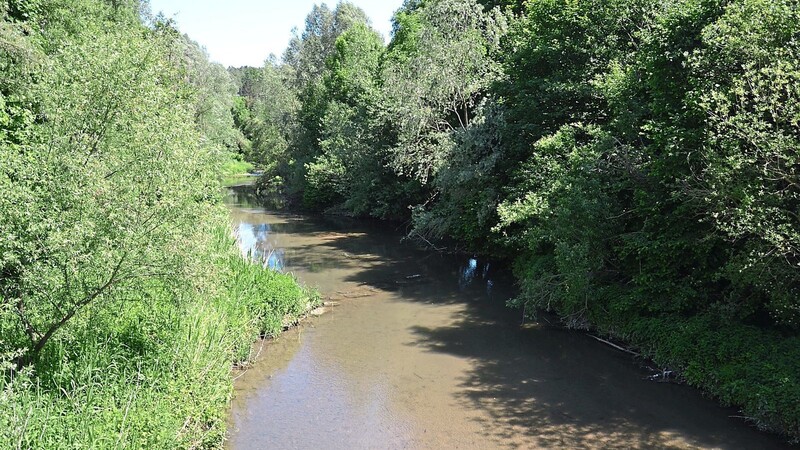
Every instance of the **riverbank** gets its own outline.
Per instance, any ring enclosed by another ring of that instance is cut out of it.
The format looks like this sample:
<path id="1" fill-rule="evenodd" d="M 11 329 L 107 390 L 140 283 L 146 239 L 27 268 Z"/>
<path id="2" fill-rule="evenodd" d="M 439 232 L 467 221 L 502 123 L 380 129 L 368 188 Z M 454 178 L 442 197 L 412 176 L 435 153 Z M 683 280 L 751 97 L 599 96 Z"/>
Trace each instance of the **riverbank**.
<path id="1" fill-rule="evenodd" d="M 226 433 L 225 420 L 232 391 L 232 366 L 249 360 L 251 343 L 260 337 L 277 335 L 287 323 L 294 322 L 319 301 L 317 295 L 299 286 L 292 276 L 278 273 L 244 259 L 231 234 L 227 217 L 222 216 L 213 224 L 200 224 L 193 239 L 193 247 L 204 251 L 196 255 L 198 264 L 190 285 L 152 282 L 141 293 L 125 292 L 123 298 L 109 298 L 103 305 L 89 309 L 56 338 L 39 361 L 21 372 L 15 372 L 6 362 L 0 382 L 0 448 L 215 448 L 221 446 Z M 197 245 L 205 240 L 209 247 Z"/>
<path id="2" fill-rule="evenodd" d="M 796 336 L 731 319 L 724 319 L 724 314 L 699 314 L 691 316 L 633 314 L 618 309 L 603 307 L 606 302 L 596 302 L 585 311 L 580 322 L 574 321 L 575 315 L 554 307 L 549 310 L 564 328 L 584 330 L 625 350 L 634 352 L 650 367 L 652 379 L 689 385 L 700 390 L 724 407 L 737 408 L 730 415 L 752 427 L 778 435 L 786 441 L 797 443 L 800 436 L 800 391 L 797 386 L 797 376 L 800 372 L 800 342 Z M 522 309 L 526 298 L 523 291 L 508 302 L 512 308 Z M 530 285 L 534 281 L 529 274 L 516 270 L 517 283 Z M 529 311 L 519 313 L 531 318 L 540 314 Z M 378 219 L 368 218 L 372 223 Z M 435 248 L 435 243 L 426 243 Z"/>
<path id="3" fill-rule="evenodd" d="M 622 340 L 679 380 L 699 389 L 725 406 L 732 406 L 741 410 L 737 417 L 761 430 L 775 433 L 796 444 L 800 441 L 800 388 L 797 377 L 800 372 L 800 338 L 736 321 L 726 320 L 718 316 L 706 313 L 685 317 L 671 315 L 626 317 L 608 315 L 598 318 L 596 327 L 602 333 Z"/>
<path id="4" fill-rule="evenodd" d="M 670 2 L 576 2 L 561 0 L 475 0 L 459 2 L 432 0 L 406 3 L 394 16 L 395 32 L 387 45 L 378 39 L 365 15 L 348 27 L 330 27 L 321 35 L 318 25 L 343 12 L 343 8 L 314 8 L 307 17 L 307 27 L 286 50 L 291 57 L 259 68 L 230 69 L 241 81 L 237 125 L 252 145 L 248 158 L 264 167 L 267 179 L 309 210 L 407 220 L 406 230 L 427 240 L 454 239 L 472 251 L 513 259 L 521 293 L 511 302 L 530 314 L 540 308 L 556 312 L 570 328 L 594 328 L 623 340 L 726 405 L 738 405 L 737 417 L 800 441 L 800 187 L 797 166 L 800 67 L 796 2 L 753 0 Z M 338 44 L 319 47 L 318 39 Z"/>
<path id="5" fill-rule="evenodd" d="M 150 12 L 149 2 L 92 0 L 0 1 L 0 193 L 0 449 L 160 449 L 221 447 L 225 434 L 225 418 L 231 394 L 231 367 L 249 356 L 249 345 L 260 336 L 278 333 L 283 323 L 304 312 L 317 298 L 298 285 L 294 279 L 243 259 L 231 234 L 230 219 L 220 201 L 220 177 L 253 167 L 239 156 L 241 138 L 231 114 L 235 81 L 221 65 L 210 62 L 204 48 L 176 29 L 174 21 Z"/>
<path id="6" fill-rule="evenodd" d="M 245 244 L 320 291 L 326 299 L 341 303 L 330 312 L 265 344 L 261 359 L 236 381 L 236 392 L 229 424 L 231 449 L 255 449 L 267 447 L 384 448 L 675 448 L 788 448 L 779 437 L 763 434 L 731 416 L 740 414 L 733 408 L 722 408 L 690 387 L 648 381 L 653 372 L 637 363 L 642 361 L 546 320 L 544 314 L 520 327 L 522 315 L 504 304 L 517 293 L 510 272 L 500 264 L 472 256 L 423 251 L 404 239 L 401 231 L 380 222 L 264 210 L 246 190 L 238 189 L 227 198 Z"/>

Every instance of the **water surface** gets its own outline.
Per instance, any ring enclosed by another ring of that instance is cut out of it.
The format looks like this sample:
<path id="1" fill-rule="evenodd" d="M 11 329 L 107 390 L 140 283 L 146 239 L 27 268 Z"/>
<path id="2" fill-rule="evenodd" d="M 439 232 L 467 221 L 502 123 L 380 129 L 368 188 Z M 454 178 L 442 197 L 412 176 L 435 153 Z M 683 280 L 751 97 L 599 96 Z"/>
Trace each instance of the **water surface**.
<path id="1" fill-rule="evenodd" d="M 255 365 L 236 380 L 236 392 L 229 421 L 230 449 L 303 448 L 345 449 L 502 448 L 633 448 L 691 448 L 756 449 L 787 448 L 778 438 L 758 432 L 734 417 L 737 410 L 720 407 L 689 387 L 646 380 L 650 372 L 632 357 L 582 335 L 553 326 L 544 321 L 521 325 L 521 315 L 503 305 L 515 293 L 507 269 L 474 257 L 460 257 L 421 251 L 402 241 L 403 233 L 392 225 L 268 212 L 254 204 L 245 187 L 231 190 L 227 201 L 244 247 L 264 257 L 270 266 L 293 273 L 306 284 L 317 287 L 328 301 L 337 303 L 329 312 L 265 344 Z"/>

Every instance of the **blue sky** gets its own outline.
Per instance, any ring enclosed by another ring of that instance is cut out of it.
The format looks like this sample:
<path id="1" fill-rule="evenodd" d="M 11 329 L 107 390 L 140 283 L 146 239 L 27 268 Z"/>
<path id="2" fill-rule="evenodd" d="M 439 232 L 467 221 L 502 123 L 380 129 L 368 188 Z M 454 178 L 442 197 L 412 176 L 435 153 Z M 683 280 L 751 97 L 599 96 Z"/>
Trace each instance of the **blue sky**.
<path id="1" fill-rule="evenodd" d="M 323 2 L 310 0 L 149 0 L 153 14 L 160 12 L 175 19 L 180 30 L 205 47 L 209 53 L 211 60 L 227 66 L 261 66 L 270 53 L 281 56 L 291 36 L 291 28 L 296 27 L 302 31 L 305 18 L 315 3 L 319 4 Z M 403 0 L 350 0 L 363 9 L 371 19 L 373 27 L 388 39 L 391 28 L 390 19 L 394 11 L 401 6 Z M 338 0 L 324 2 L 331 8 L 337 4 Z"/>

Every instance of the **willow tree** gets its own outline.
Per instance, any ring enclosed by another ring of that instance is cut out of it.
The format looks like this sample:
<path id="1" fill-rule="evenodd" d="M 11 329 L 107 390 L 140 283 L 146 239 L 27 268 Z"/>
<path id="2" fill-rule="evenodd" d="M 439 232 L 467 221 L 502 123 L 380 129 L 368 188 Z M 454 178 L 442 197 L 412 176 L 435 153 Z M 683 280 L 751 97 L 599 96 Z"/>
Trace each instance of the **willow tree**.
<path id="1" fill-rule="evenodd" d="M 172 59 L 181 71 L 185 82 L 193 90 L 194 120 L 209 146 L 220 152 L 235 151 L 240 138 L 239 131 L 235 126 L 231 112 L 236 91 L 236 86 L 231 75 L 221 64 L 211 62 L 205 49 L 185 35 L 180 35 L 176 30 L 173 34 L 174 47 Z M 169 33 L 170 27 L 166 24 L 162 28 L 162 32 Z"/>
<path id="2" fill-rule="evenodd" d="M 394 151 L 393 167 L 399 172 L 411 175 L 425 183 L 445 164 L 446 158 L 452 149 L 454 132 L 467 129 L 474 118 L 474 110 L 498 71 L 490 53 L 497 48 L 506 25 L 505 17 L 496 9 L 487 12 L 475 1 L 436 0 L 429 2 L 408 2 L 395 16 L 394 37 L 389 47 L 383 71 L 383 92 L 386 98 L 386 112 L 397 124 L 398 141 Z"/>
<path id="3" fill-rule="evenodd" d="M 4 144 L 0 146 L 0 210 L 0 279 L 0 333 L 5 337 L 0 352 L 17 354 L 20 367 L 34 360 L 54 337 L 61 335 L 74 320 L 86 320 L 85 310 L 109 302 L 129 300 L 137 288 L 158 280 L 162 282 L 185 280 L 193 258 L 180 250 L 188 225 L 200 218 L 216 194 L 207 152 L 199 151 L 199 136 L 194 124 L 194 96 L 168 57 L 173 37 L 143 28 L 138 19 L 118 20 L 118 12 L 105 3 L 87 0 L 69 4 L 46 3 L 32 28 L 47 32 L 16 36 L 41 58 L 35 76 L 21 67 L 8 72 L 14 82 L 4 81 L 5 96 L 25 101 L 7 108 L 0 122 Z M 82 27 L 73 27 L 74 13 L 84 21 Z M 3 48 L 2 61 L 17 58 Z M 7 18 L 4 27 L 15 24 Z"/>

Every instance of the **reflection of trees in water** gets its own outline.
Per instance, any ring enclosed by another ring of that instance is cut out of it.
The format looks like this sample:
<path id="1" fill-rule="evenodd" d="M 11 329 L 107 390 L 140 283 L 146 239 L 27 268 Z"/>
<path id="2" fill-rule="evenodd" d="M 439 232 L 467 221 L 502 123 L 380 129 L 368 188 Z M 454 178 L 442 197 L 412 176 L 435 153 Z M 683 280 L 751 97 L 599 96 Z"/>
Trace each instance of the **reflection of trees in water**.
<path id="1" fill-rule="evenodd" d="M 459 289 L 463 291 L 473 284 L 480 273 L 480 280 L 485 280 L 487 295 L 491 295 L 493 285 L 494 285 L 493 281 L 489 278 L 490 264 L 489 262 L 481 262 L 475 258 L 469 258 L 466 264 L 462 266 L 459 271 Z"/>
<path id="2" fill-rule="evenodd" d="M 278 271 L 282 271 L 285 266 L 285 250 L 282 248 L 276 248 L 270 240 L 272 229 L 271 225 L 266 223 L 258 224 L 252 224 L 241 222 L 236 229 L 237 241 L 243 255 L 261 263 L 266 267 Z"/>
<path id="3" fill-rule="evenodd" d="M 234 186 L 226 189 L 225 194 L 225 204 L 230 205 L 235 205 L 239 207 L 250 208 L 254 208 L 262 206 L 258 199 L 252 186 Z"/>
<path id="4" fill-rule="evenodd" d="M 234 205 L 243 208 L 265 208 L 271 210 L 280 210 L 286 206 L 285 200 L 278 195 L 267 192 L 261 192 L 260 196 L 253 185 L 240 185 L 228 187 L 225 191 L 225 197 L 224 202 L 228 205 Z"/>
<path id="5" fill-rule="evenodd" d="M 265 262 L 265 266 L 273 270 L 279 271 L 283 271 L 285 264 L 284 262 L 285 258 L 285 252 L 283 249 L 279 249 L 272 252 L 267 257 Z"/>

